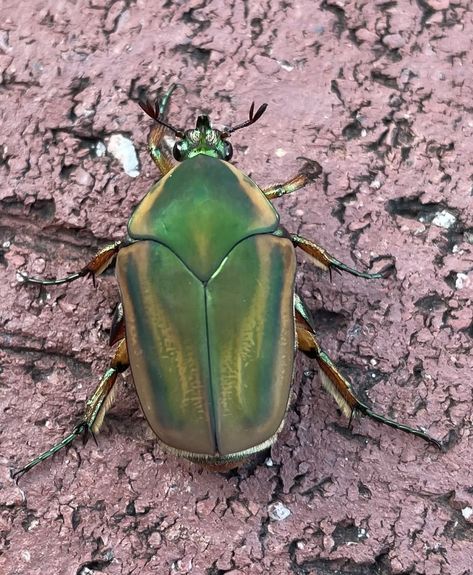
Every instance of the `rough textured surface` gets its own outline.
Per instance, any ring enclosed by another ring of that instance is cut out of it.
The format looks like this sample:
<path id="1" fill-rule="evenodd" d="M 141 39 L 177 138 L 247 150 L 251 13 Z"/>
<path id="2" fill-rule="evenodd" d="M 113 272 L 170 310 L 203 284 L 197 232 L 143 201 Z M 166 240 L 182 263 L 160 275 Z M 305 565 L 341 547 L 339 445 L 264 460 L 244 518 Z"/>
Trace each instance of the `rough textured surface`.
<path id="1" fill-rule="evenodd" d="M 472 176 L 473 22 L 468 0 L 269 2 L 260 3 L 108 1 L 61 2 L 46 0 L 29 4 L 3 0 L 0 9 L 0 205 L 1 341 L 0 572 L 7 575 L 174 574 L 390 574 L 465 575 L 473 572 L 472 387 Z M 270 460 L 256 462 L 225 477 L 161 453 L 139 411 L 130 378 L 125 379 L 98 443 L 73 447 L 41 465 L 15 485 L 9 473 L 71 430 L 108 359 L 107 334 L 118 291 L 110 274 L 99 281 L 97 290 L 86 280 L 44 291 L 19 285 L 15 270 L 52 277 L 80 268 L 101 245 L 124 234 L 127 217 L 157 176 L 144 146 L 149 123 L 133 100 L 175 80 L 186 85 L 172 103 L 172 122 L 188 126 L 202 110 L 222 124 L 245 120 L 250 101 L 270 103 L 258 125 L 234 135 L 235 162 L 263 185 L 295 174 L 305 158 L 319 160 L 325 172 L 316 184 L 276 203 L 288 228 L 316 240 L 348 264 L 377 269 L 391 262 L 396 271 L 385 281 L 369 282 L 335 274 L 332 282 L 301 260 L 298 282 L 318 320 L 322 344 L 379 411 L 427 429 L 447 443 L 443 454 L 418 439 L 363 419 L 349 427 L 308 370 L 315 366 L 300 359 L 294 406 Z M 140 158 L 139 178 L 104 149 L 111 137 L 119 135 L 133 142 Z"/>

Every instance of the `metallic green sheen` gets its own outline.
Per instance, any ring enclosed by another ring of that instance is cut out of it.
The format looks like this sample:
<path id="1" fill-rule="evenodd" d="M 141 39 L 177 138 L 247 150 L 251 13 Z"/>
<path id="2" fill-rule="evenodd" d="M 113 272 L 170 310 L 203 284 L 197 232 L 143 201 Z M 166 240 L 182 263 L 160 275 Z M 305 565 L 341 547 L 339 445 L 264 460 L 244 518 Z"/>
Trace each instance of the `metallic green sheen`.
<path id="1" fill-rule="evenodd" d="M 131 370 L 143 412 L 151 427 L 161 441 L 177 449 L 210 454 L 215 452 L 213 426 L 208 407 L 211 403 L 209 379 L 208 349 L 206 327 L 204 286 L 167 247 L 152 241 L 140 241 L 120 250 L 117 259 L 116 271 L 122 299 L 126 324 L 126 338 Z"/>
<path id="2" fill-rule="evenodd" d="M 295 348 L 295 331 L 293 301 L 296 261 L 294 247 L 289 240 L 266 234 L 251 237 L 243 241 L 234 248 L 219 270 L 211 278 L 206 287 L 208 338 L 212 394 L 215 413 L 215 433 L 219 453 L 225 455 L 247 450 L 274 437 L 283 421 L 287 406 L 292 379 Z"/>
<path id="3" fill-rule="evenodd" d="M 189 269 L 203 281 L 208 280 L 234 245 L 246 237 L 256 234 L 275 231 L 279 221 L 278 214 L 255 183 L 229 163 L 206 155 L 200 154 L 183 162 L 174 168 L 156 184 L 144 198 L 130 219 L 127 232 L 132 239 L 151 239 L 164 244 L 180 257 Z"/>
<path id="4" fill-rule="evenodd" d="M 144 413 L 155 433 L 163 443 L 176 450 L 206 457 L 226 456 L 242 452 L 271 439 L 276 433 L 284 418 L 291 384 L 295 345 L 293 298 L 295 267 L 294 248 L 289 240 L 269 234 L 260 234 L 239 242 L 221 262 L 208 282 L 202 282 L 168 247 L 153 241 L 140 241 L 122 249 L 117 257 L 117 275 L 124 306 L 127 344 L 134 381 Z"/>

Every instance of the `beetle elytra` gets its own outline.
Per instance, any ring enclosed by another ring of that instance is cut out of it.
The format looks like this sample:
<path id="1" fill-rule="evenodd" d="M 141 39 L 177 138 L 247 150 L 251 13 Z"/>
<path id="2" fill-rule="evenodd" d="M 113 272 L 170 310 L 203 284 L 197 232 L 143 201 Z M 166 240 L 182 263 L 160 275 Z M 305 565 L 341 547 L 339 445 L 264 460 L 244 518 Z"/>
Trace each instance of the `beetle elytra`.
<path id="1" fill-rule="evenodd" d="M 359 272 L 336 259 L 316 243 L 284 229 L 270 200 L 301 189 L 319 173 L 300 173 L 285 183 L 259 188 L 249 177 L 229 163 L 232 155 L 229 135 L 256 122 L 267 108 L 264 104 L 255 112 L 252 104 L 248 120 L 224 131 L 213 128 L 207 116 L 198 116 L 195 129 L 179 130 L 163 119 L 174 85 L 156 104 L 141 103 L 142 108 L 155 122 L 148 139 L 148 150 L 162 177 L 148 192 L 130 218 L 126 238 L 104 247 L 83 269 L 62 279 L 48 280 L 24 277 L 25 283 L 56 285 L 90 275 L 94 277 L 114 263 L 122 300 L 113 319 L 110 344 L 118 346 L 107 370 L 87 402 L 81 421 L 68 436 L 14 474 L 19 476 L 72 442 L 77 436 L 97 432 L 112 401 L 112 393 L 118 374 L 130 367 L 142 409 L 161 446 L 176 454 L 216 468 L 231 467 L 273 443 L 282 427 L 289 401 L 296 348 L 316 360 L 322 382 L 347 417 L 358 412 L 387 425 L 416 435 L 438 446 L 439 442 L 423 431 L 397 422 L 374 412 L 355 395 L 349 384 L 317 341 L 314 321 L 301 298 L 295 293 L 296 247 L 301 248 L 320 269 L 343 271 L 362 278 L 381 278 L 383 274 Z M 162 144 L 166 128 L 178 137 L 173 152 L 176 166 Z"/>

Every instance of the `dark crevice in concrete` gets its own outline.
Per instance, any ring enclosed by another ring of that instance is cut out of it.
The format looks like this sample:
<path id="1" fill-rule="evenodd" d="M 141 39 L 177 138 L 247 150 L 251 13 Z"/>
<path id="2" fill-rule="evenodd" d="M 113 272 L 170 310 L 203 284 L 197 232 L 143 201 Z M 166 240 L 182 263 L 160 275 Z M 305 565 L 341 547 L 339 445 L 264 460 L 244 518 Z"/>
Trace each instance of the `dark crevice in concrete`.
<path id="1" fill-rule="evenodd" d="M 22 217 L 35 218 L 47 221 L 54 219 L 56 209 L 54 200 L 37 200 L 27 206 L 13 197 L 0 200 L 0 209 L 2 212 L 2 220 L 5 218 L 14 217 L 18 224 L 18 216 Z"/>
<path id="2" fill-rule="evenodd" d="M 357 189 L 348 193 L 343 196 L 336 199 L 337 203 L 339 204 L 337 208 L 333 209 L 331 213 L 341 224 L 345 224 L 345 214 L 347 206 L 348 205 L 356 200 L 357 194 Z"/>
<path id="3" fill-rule="evenodd" d="M 422 311 L 429 314 L 436 311 L 436 310 L 441 309 L 445 306 L 445 298 L 437 293 L 433 293 L 422 297 L 415 301 L 414 304 L 417 307 Z"/>
<path id="4" fill-rule="evenodd" d="M 371 77 L 374 82 L 378 83 L 383 86 L 393 90 L 399 90 L 397 80 L 398 79 L 388 75 L 380 70 L 371 70 Z"/>
<path id="5" fill-rule="evenodd" d="M 203 48 L 189 44 L 181 44 L 183 45 L 178 45 L 172 50 L 176 54 L 180 54 L 185 55 L 190 57 L 191 62 L 202 65 L 206 68 L 210 59 L 211 51 L 210 49 Z"/>
<path id="6" fill-rule="evenodd" d="M 321 9 L 332 13 L 335 17 L 335 21 L 333 26 L 333 30 L 337 37 L 340 39 L 343 33 L 346 29 L 346 18 L 344 10 L 338 5 L 327 0 L 323 0 L 320 5 Z"/>
<path id="7" fill-rule="evenodd" d="M 394 216 L 399 216 L 428 223 L 432 222 L 437 213 L 448 208 L 444 203 L 434 203 L 432 202 L 422 203 L 419 196 L 414 197 L 400 197 L 390 200 L 385 204 L 387 212 Z M 447 210 L 453 213 L 457 210 L 450 208 Z"/>
<path id="8" fill-rule="evenodd" d="M 332 477 L 324 477 L 319 480 L 313 485 L 304 491 L 300 491 L 300 495 L 306 497 L 311 501 L 317 497 L 324 497 L 327 489 L 332 485 L 333 485 L 334 481 Z"/>
<path id="9" fill-rule="evenodd" d="M 422 14 L 420 22 L 420 27 L 423 31 L 425 29 L 427 21 L 431 18 L 435 11 L 425 0 L 416 0 L 416 2 L 421 10 Z"/>
<path id="10" fill-rule="evenodd" d="M 76 572 L 76 575 L 89 575 L 89 573 L 93 571 L 97 571 L 101 572 L 111 564 L 113 560 L 113 556 L 109 558 L 104 560 L 95 560 L 86 562 L 81 564 L 81 565 Z"/>
<path id="11" fill-rule="evenodd" d="M 353 520 L 348 519 L 337 523 L 332 535 L 334 541 L 334 545 L 333 549 L 335 550 L 345 545 L 350 544 L 358 543 L 367 538 L 367 534 L 360 531 L 360 527 L 354 524 Z"/>

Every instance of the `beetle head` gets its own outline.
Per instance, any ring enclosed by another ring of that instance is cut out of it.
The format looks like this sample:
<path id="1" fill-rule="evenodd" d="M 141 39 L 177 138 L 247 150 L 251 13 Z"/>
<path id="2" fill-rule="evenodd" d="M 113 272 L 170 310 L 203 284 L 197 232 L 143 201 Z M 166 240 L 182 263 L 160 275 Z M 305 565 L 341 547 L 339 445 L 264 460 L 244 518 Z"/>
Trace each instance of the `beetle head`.
<path id="1" fill-rule="evenodd" d="M 231 128 L 227 128 L 222 131 L 212 128 L 209 117 L 206 115 L 197 116 L 196 128 L 184 131 L 174 127 L 163 120 L 160 116 L 158 103 L 154 106 L 149 102 L 139 102 L 142 109 L 157 122 L 164 126 L 173 132 L 180 140 L 175 143 L 173 150 L 173 156 L 178 161 L 182 161 L 200 154 L 204 154 L 213 157 L 227 161 L 231 159 L 233 152 L 232 146 L 227 140 L 231 133 L 242 128 L 249 126 L 258 120 L 267 108 L 267 104 L 262 104 L 254 114 L 254 101 L 250 108 L 248 120 Z"/>
<path id="2" fill-rule="evenodd" d="M 176 160 L 181 161 L 202 154 L 229 161 L 234 153 L 230 142 L 226 141 L 224 132 L 212 128 L 209 117 L 205 115 L 198 116 L 195 129 L 186 130 L 182 139 L 174 144 L 173 155 Z"/>

